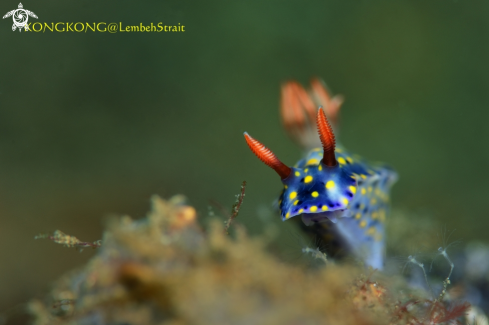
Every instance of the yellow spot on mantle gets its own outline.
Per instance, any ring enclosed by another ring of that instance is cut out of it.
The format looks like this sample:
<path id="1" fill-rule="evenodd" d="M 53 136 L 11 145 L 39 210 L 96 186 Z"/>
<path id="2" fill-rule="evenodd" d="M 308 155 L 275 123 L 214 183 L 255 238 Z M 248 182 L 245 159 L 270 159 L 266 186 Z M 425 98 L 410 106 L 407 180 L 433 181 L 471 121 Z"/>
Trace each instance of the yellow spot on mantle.
<path id="1" fill-rule="evenodd" d="M 327 189 L 331 189 L 335 187 L 335 182 L 331 180 L 327 182 L 325 186 Z"/>
<path id="2" fill-rule="evenodd" d="M 289 194 L 289 198 L 292 199 L 296 198 L 297 194 L 297 192 L 292 192 Z"/>
<path id="3" fill-rule="evenodd" d="M 319 163 L 320 162 L 316 159 L 311 159 L 305 164 L 310 165 L 314 165 Z"/>
<path id="4" fill-rule="evenodd" d="M 316 212 L 317 210 L 317 206 L 311 206 L 310 211 L 312 212 Z"/>
<path id="5" fill-rule="evenodd" d="M 365 220 L 364 220 L 360 222 L 360 226 L 361 228 L 365 228 L 367 223 Z"/>
<path id="6" fill-rule="evenodd" d="M 361 213 L 356 213 L 355 218 L 356 220 L 357 218 L 357 220 L 361 218 Z"/>
<path id="7" fill-rule="evenodd" d="M 299 177 L 300 176 L 300 172 L 296 171 L 295 174 L 296 177 Z"/>
<path id="8" fill-rule="evenodd" d="M 308 172 L 308 168 L 307 167 L 304 171 L 306 174 Z"/>
<path id="9" fill-rule="evenodd" d="M 289 187 L 286 185 L 283 187 L 286 189 Z"/>
<path id="10" fill-rule="evenodd" d="M 301 209 L 297 212 L 300 214 L 304 212 L 303 211 L 305 210 Z"/>
<path id="11" fill-rule="evenodd" d="M 329 208 L 325 205 L 323 205 L 322 208 L 323 211 L 325 211 Z"/>
<path id="12" fill-rule="evenodd" d="M 315 191 L 310 194 L 314 197 L 318 197 L 319 195 L 320 194 L 316 191 Z"/>
<path id="13" fill-rule="evenodd" d="M 348 205 L 349 201 L 347 198 L 343 198 L 342 201 L 344 204 L 344 205 Z"/>
<path id="14" fill-rule="evenodd" d="M 372 236 L 374 233 L 375 235 L 376 230 L 375 227 L 371 227 L 367 230 L 366 234 Z"/>
<path id="15" fill-rule="evenodd" d="M 297 205 L 299 201 L 300 200 L 296 200 L 294 203 L 294 205 Z"/>
<path id="16" fill-rule="evenodd" d="M 379 220 L 382 222 L 384 222 L 386 217 L 386 213 L 384 209 L 380 209 L 379 212 Z"/>
<path id="17" fill-rule="evenodd" d="M 285 217 L 287 219 L 291 218 L 290 217 L 290 212 L 288 212 Z"/>
<path id="18" fill-rule="evenodd" d="M 337 159 L 340 164 L 346 164 L 346 162 L 344 158 L 342 157 L 340 157 Z"/>
<path id="19" fill-rule="evenodd" d="M 322 171 L 322 167 L 319 163 L 318 170 L 321 171 Z"/>
<path id="20" fill-rule="evenodd" d="M 361 189 L 361 194 L 364 195 L 366 194 L 366 189 L 364 188 Z"/>
<path id="21" fill-rule="evenodd" d="M 305 183 L 310 183 L 313 179 L 313 177 L 309 175 L 310 176 L 306 176 L 304 180 Z"/>
<path id="22" fill-rule="evenodd" d="M 356 193 L 356 187 L 352 186 L 349 186 L 350 191 L 354 194 Z"/>
<path id="23" fill-rule="evenodd" d="M 349 157 L 346 157 L 346 159 L 350 164 L 353 163 L 353 159 Z"/>

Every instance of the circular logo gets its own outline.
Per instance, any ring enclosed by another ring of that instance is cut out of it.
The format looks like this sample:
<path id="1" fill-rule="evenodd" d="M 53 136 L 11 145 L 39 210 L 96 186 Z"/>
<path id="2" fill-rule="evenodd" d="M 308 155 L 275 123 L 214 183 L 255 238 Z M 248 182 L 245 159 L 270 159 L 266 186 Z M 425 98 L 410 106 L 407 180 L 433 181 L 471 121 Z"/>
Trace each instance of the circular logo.
<path id="1" fill-rule="evenodd" d="M 28 16 L 25 10 L 21 9 L 17 9 L 14 15 L 13 14 L 13 19 L 14 23 L 18 26 L 23 26 L 27 23 L 28 19 Z"/>

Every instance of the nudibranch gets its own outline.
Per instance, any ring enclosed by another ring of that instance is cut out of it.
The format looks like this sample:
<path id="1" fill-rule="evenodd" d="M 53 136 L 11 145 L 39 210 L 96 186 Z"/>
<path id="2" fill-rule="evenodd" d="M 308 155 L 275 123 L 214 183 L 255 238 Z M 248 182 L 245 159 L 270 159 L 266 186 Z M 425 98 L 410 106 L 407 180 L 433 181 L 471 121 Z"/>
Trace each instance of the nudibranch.
<path id="1" fill-rule="evenodd" d="M 321 236 L 326 242 L 333 242 L 343 251 L 350 252 L 370 266 L 381 269 L 383 265 L 385 240 L 385 222 L 388 209 L 390 188 L 397 179 L 396 172 L 384 164 L 372 164 L 357 155 L 352 155 L 336 143 L 333 126 L 336 132 L 337 114 L 343 100 L 339 95 L 331 98 L 325 86 L 317 79 L 313 79 L 309 94 L 297 82 L 288 82 L 282 88 L 282 101 L 281 110 L 283 122 L 290 136 L 304 148 L 309 149 L 305 157 L 292 168 L 281 162 L 271 150 L 245 132 L 244 136 L 249 147 L 260 160 L 277 172 L 281 179 L 284 187 L 278 201 L 282 220 L 300 216 L 306 231 Z M 315 123 L 319 136 L 315 135 Z"/>

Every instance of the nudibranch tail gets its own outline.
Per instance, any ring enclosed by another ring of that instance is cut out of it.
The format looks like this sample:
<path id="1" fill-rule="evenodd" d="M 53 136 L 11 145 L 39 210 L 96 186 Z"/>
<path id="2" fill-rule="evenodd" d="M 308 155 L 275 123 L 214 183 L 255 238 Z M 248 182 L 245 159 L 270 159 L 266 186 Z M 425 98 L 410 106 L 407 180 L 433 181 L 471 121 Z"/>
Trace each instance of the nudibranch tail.
<path id="1" fill-rule="evenodd" d="M 311 92 L 313 96 L 317 100 L 315 101 L 320 102 L 327 107 L 328 107 L 329 102 L 331 101 L 331 97 L 326 87 L 326 86 L 322 80 L 316 77 L 315 77 L 310 80 L 311 87 Z"/>
<path id="2" fill-rule="evenodd" d="M 289 81 L 282 85 L 281 92 L 281 113 L 284 126 L 287 130 L 292 132 L 295 127 L 300 131 L 302 130 L 315 119 L 316 108 L 315 104 L 306 91 L 300 84 L 294 81 Z M 305 121 L 307 117 L 309 121 Z"/>
<path id="3" fill-rule="evenodd" d="M 318 78 L 311 79 L 311 87 L 306 90 L 297 81 L 289 81 L 283 84 L 281 88 L 281 101 L 280 110 L 283 124 L 289 136 L 304 149 L 309 150 L 317 147 L 321 145 L 317 136 L 315 125 L 316 120 L 317 108 L 321 106 L 335 131 L 337 131 L 339 110 L 343 101 L 343 97 L 338 95 L 331 97 L 324 82 Z"/>
<path id="4" fill-rule="evenodd" d="M 310 83 L 311 85 L 311 96 L 314 100 L 318 106 L 324 107 L 325 113 L 331 122 L 331 123 L 336 129 L 338 125 L 338 116 L 339 110 L 344 100 L 343 96 L 337 95 L 332 98 L 328 92 L 326 84 L 320 79 L 316 77 L 316 78 L 311 79 Z"/>
<path id="5" fill-rule="evenodd" d="M 331 125 L 330 125 L 322 107 L 320 107 L 317 114 L 317 123 L 318 131 L 323 148 L 323 157 L 322 162 L 326 165 L 331 167 L 336 165 L 337 163 L 335 156 L 335 137 Z"/>
<path id="6" fill-rule="evenodd" d="M 261 143 L 255 139 L 250 136 L 247 132 L 244 132 L 244 136 L 247 143 L 253 153 L 263 162 L 270 167 L 276 171 L 279 176 L 283 179 L 287 178 L 291 172 L 291 168 L 282 163 L 271 150 L 267 148 Z"/>

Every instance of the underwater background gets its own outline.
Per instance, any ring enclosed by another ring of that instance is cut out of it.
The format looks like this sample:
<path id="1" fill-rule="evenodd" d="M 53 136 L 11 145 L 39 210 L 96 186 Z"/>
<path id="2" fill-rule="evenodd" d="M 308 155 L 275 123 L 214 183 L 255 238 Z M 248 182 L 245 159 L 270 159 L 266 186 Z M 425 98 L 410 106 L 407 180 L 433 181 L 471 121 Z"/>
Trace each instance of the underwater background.
<path id="1" fill-rule="evenodd" d="M 489 1 L 260 1 L 239 2 L 221 1 L 49 1 L 23 2 L 24 8 L 33 11 L 40 19 L 28 18 L 33 22 L 115 22 L 130 25 L 157 23 L 185 25 L 185 33 L 21 33 L 11 31 L 12 19 L 0 20 L 0 312 L 46 292 L 51 282 L 65 272 L 85 263 L 95 253 L 86 250 L 82 254 L 33 239 L 37 233 L 60 229 L 90 242 L 100 238 L 107 215 L 128 214 L 136 218 L 145 216 L 152 193 L 165 197 L 184 193 L 203 219 L 208 218 L 210 199 L 230 207 L 244 179 L 248 184 L 239 220 L 252 234 L 261 233 L 266 218 L 286 233 L 289 227 L 273 214 L 272 205 L 282 187 L 276 174 L 257 160 L 245 144 L 242 133 L 248 131 L 272 149 L 286 164 L 293 165 L 302 153 L 286 136 L 278 116 L 280 83 L 293 77 L 306 85 L 311 76 L 322 76 L 334 94 L 343 94 L 346 99 L 342 109 L 339 139 L 346 148 L 367 158 L 387 162 L 397 170 L 400 177 L 392 192 L 392 207 L 434 219 L 456 231 L 454 238 L 465 240 L 486 240 L 489 224 L 486 205 L 489 192 L 489 109 Z M 3 1 L 0 7 L 3 14 L 17 7 L 17 2 Z"/>

